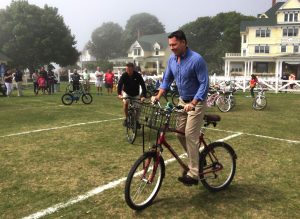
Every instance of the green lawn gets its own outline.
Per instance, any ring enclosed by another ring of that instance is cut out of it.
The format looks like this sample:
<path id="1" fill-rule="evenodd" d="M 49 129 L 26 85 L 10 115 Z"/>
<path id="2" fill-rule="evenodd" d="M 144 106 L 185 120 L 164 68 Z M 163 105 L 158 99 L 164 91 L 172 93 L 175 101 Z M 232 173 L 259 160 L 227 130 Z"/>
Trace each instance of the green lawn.
<path id="1" fill-rule="evenodd" d="M 51 95 L 34 96 L 32 90 L 26 90 L 25 97 L 16 97 L 16 90 L 12 98 L 0 97 L 0 137 L 1 141 L 0 160 L 1 164 L 0 179 L 0 218 L 21 218 L 35 213 L 59 203 L 64 203 L 97 187 L 126 176 L 133 162 L 140 156 L 142 139 L 138 137 L 134 145 L 126 143 L 124 128 L 121 126 L 122 118 L 121 102 L 116 98 L 116 94 L 99 96 L 95 95 L 93 87 L 93 102 L 90 106 L 79 102 L 69 106 L 62 105 L 61 100 L 62 92 Z M 185 187 L 176 180 L 181 170 L 176 162 L 167 165 L 165 178 L 160 191 L 153 204 L 142 212 L 136 212 L 128 208 L 124 200 L 124 183 L 44 217 L 47 218 L 138 218 L 142 217 L 151 218 L 297 218 L 300 213 L 299 181 L 300 164 L 300 110 L 300 94 L 276 94 L 267 93 L 268 105 L 264 111 L 256 111 L 251 108 L 251 100 L 248 93 L 237 93 L 237 107 L 229 113 L 221 113 L 216 108 L 208 109 L 212 113 L 217 113 L 222 116 L 222 120 L 216 128 L 207 130 L 206 135 L 211 141 L 227 137 L 235 132 L 242 132 L 243 134 L 227 141 L 235 150 L 238 156 L 236 176 L 228 189 L 219 193 L 210 193 L 203 186 Z M 184 153 L 171 133 L 170 139 L 178 153 Z M 171 157 L 166 150 L 163 155 L 166 160 Z M 30 132 L 17 135 L 10 135 L 23 132 Z M 293 140 L 298 142 L 294 143 L 285 140 Z"/>

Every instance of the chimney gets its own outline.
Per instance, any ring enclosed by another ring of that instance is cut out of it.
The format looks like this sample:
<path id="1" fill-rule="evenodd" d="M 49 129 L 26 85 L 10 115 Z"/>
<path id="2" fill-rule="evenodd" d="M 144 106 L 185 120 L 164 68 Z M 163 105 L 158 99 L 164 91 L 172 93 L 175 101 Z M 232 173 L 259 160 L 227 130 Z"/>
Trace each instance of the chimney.
<path id="1" fill-rule="evenodd" d="M 276 4 L 276 0 L 272 0 L 272 7 Z"/>

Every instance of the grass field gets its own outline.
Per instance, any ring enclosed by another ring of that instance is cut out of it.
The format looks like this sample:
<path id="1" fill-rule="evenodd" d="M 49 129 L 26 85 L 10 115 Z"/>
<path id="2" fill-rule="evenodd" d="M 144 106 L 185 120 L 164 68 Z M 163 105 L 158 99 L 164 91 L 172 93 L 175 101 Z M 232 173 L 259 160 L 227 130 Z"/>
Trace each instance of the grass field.
<path id="1" fill-rule="evenodd" d="M 60 99 L 63 92 L 52 95 L 44 95 L 34 96 L 31 90 L 26 90 L 25 97 L 0 97 L 0 161 L 1 165 L 0 176 L 0 218 L 22 218 L 36 213 L 60 203 L 69 203 L 70 199 L 83 195 L 97 187 L 104 186 L 113 181 L 126 177 L 133 162 L 140 156 L 142 149 L 140 135 L 133 146 L 127 143 L 122 122 L 121 102 L 117 100 L 116 95 L 110 96 L 106 95 L 100 96 L 93 94 L 94 100 L 91 105 L 85 105 L 81 102 L 68 106 L 63 106 Z M 246 98 L 249 94 L 237 93 L 237 107 L 229 113 L 220 113 L 215 107 L 208 111 L 222 116 L 222 120 L 216 128 L 207 130 L 206 136 L 212 141 L 224 138 L 238 132 L 244 133 L 225 142 L 233 146 L 238 156 L 236 176 L 228 189 L 218 193 L 210 193 L 202 186 L 186 187 L 176 180 L 181 170 L 176 162 L 166 165 L 166 176 L 160 191 L 153 204 L 142 212 L 132 211 L 124 202 L 124 181 L 114 187 L 46 215 L 44 218 L 200 218 L 297 218 L 300 214 L 300 185 L 300 123 L 300 94 L 277 94 L 267 93 L 268 105 L 264 111 L 254 111 L 251 107 L 251 98 Z M 171 133 L 170 140 L 179 153 L 184 153 Z M 171 158 L 166 150 L 163 155 L 166 160 Z"/>

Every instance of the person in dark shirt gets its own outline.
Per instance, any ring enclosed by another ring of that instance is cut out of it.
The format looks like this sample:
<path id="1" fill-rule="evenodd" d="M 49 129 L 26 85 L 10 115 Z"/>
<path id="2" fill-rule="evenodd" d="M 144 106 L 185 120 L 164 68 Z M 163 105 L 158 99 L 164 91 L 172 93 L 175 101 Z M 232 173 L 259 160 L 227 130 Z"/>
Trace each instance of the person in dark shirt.
<path id="1" fill-rule="evenodd" d="M 78 74 L 77 69 L 74 69 L 74 72 L 72 76 L 71 77 L 73 85 L 73 91 L 75 91 L 79 90 L 80 84 L 80 80 L 81 76 Z"/>
<path id="2" fill-rule="evenodd" d="M 123 108 L 126 118 L 124 121 L 125 126 L 126 124 L 128 113 L 128 106 L 129 100 L 124 99 L 124 98 L 129 97 L 133 98 L 138 99 L 140 98 L 140 85 L 142 89 L 141 98 L 141 102 L 145 99 L 146 95 L 146 88 L 145 83 L 142 77 L 138 72 L 134 71 L 134 64 L 129 62 L 126 66 L 126 72 L 122 74 L 118 83 L 117 91 L 118 93 L 118 98 L 122 99 L 123 101 Z"/>

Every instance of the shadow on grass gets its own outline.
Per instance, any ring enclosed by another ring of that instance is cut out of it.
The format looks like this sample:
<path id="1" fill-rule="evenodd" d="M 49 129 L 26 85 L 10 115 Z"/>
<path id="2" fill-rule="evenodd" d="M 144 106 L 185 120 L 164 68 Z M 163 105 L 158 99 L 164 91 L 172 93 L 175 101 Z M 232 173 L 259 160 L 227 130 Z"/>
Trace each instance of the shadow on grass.
<path id="1" fill-rule="evenodd" d="M 174 212 L 178 212 L 177 217 L 182 213 L 197 212 L 210 217 L 219 217 L 223 215 L 223 217 L 243 214 L 245 211 L 250 212 L 264 209 L 266 208 L 271 209 L 274 203 L 281 203 L 285 198 L 284 194 L 278 190 L 265 185 L 253 184 L 235 184 L 226 189 L 226 190 L 214 193 L 206 190 L 200 185 L 199 187 L 191 187 L 191 192 L 183 194 L 169 193 L 166 198 L 160 198 L 158 194 L 152 205 L 149 208 L 142 211 L 137 211 L 136 215 L 143 216 L 148 210 L 159 209 L 158 215 L 162 217 L 174 216 Z"/>

